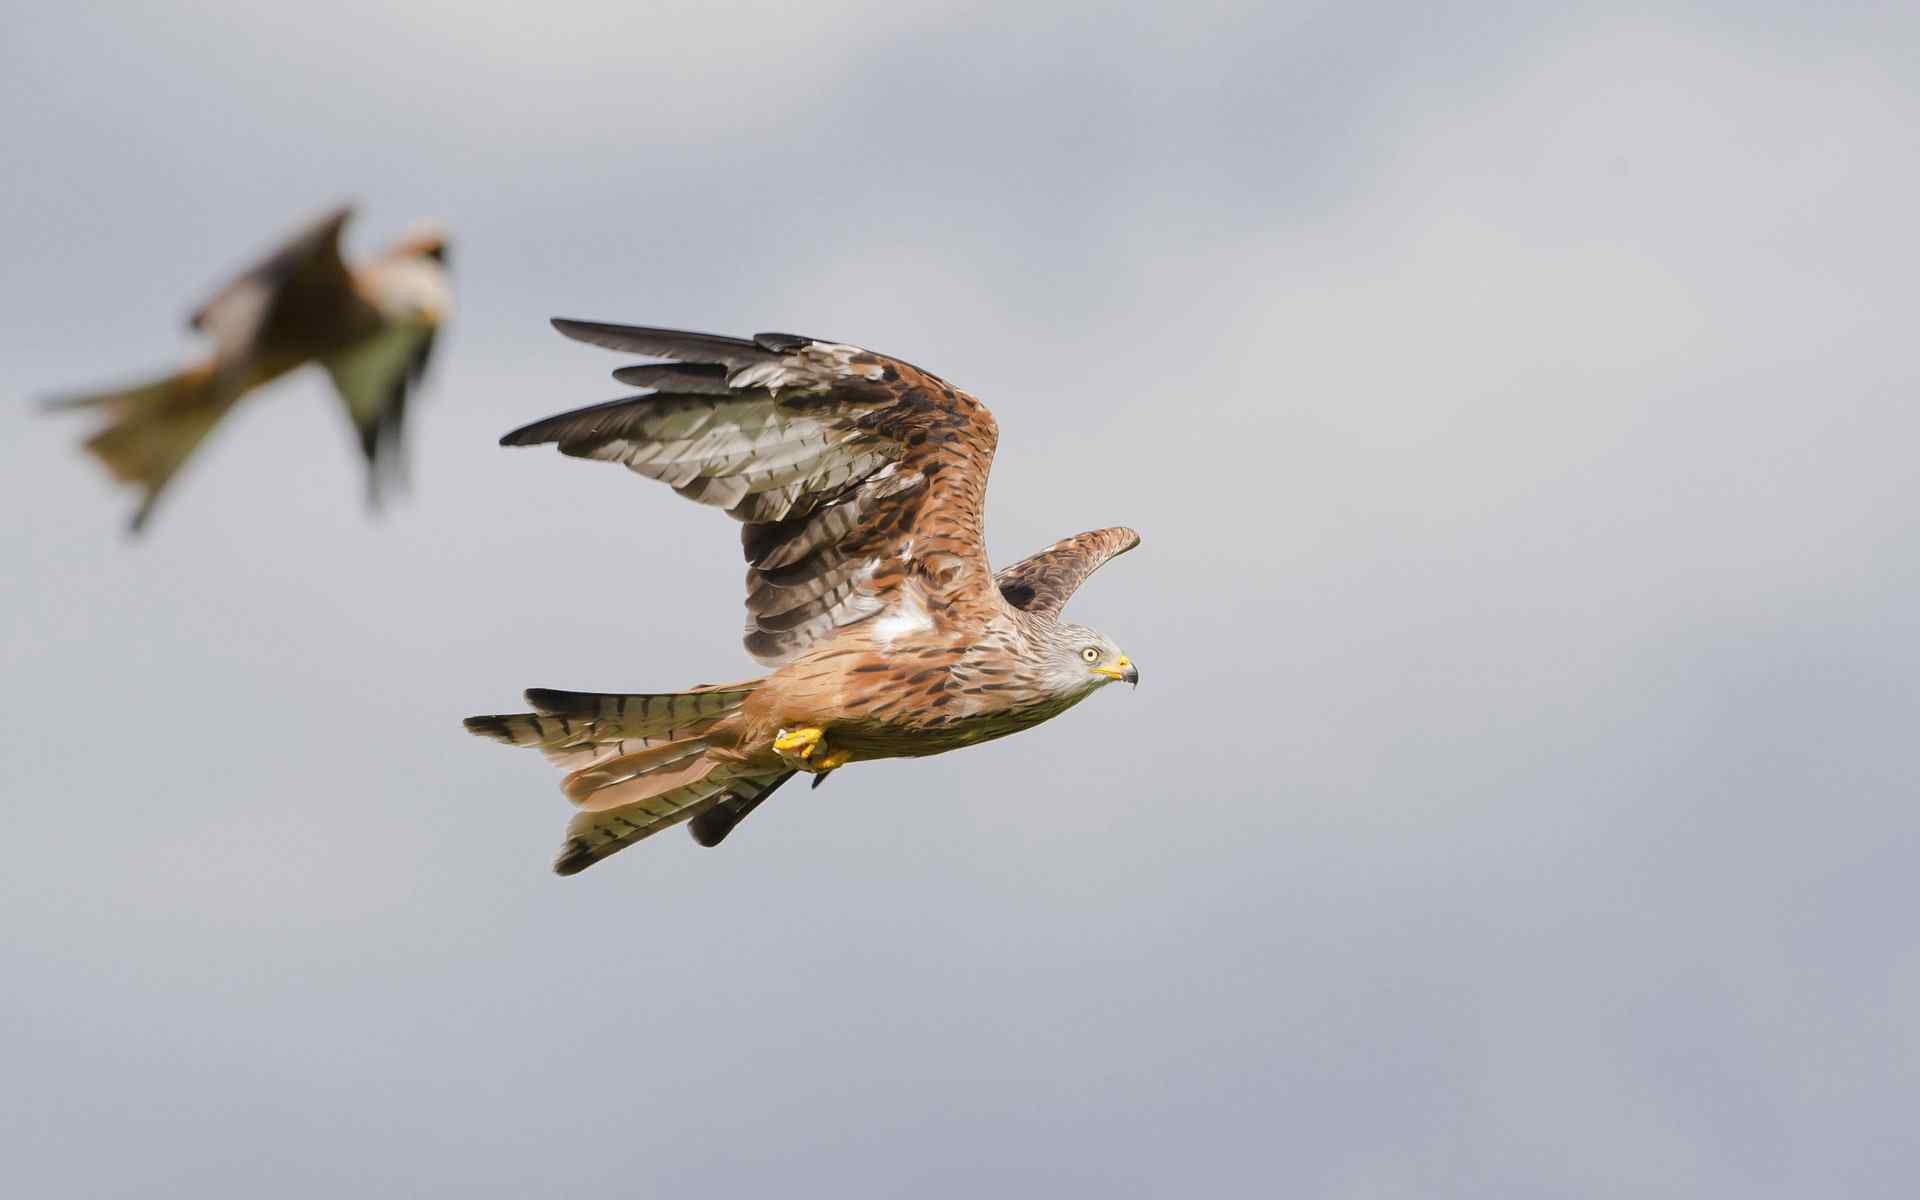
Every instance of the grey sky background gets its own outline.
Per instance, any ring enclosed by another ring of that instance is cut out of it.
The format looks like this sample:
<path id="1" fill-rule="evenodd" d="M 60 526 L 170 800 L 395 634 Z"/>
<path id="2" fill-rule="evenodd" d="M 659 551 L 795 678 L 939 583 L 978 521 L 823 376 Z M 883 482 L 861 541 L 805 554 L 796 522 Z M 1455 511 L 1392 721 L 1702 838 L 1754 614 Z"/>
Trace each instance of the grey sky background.
<path id="1" fill-rule="evenodd" d="M 0 525 L 5 845 L 0 881 L 0 1150 L 34 1196 L 608 1194 L 1548 1196 L 1908 1196 L 1920 1181 L 1915 686 L 1920 653 L 1915 314 L 1920 108 L 1911 7 L 1650 6 L 1633 12 L 1208 4 L 1124 7 L 329 4 L 100 5 L 3 19 L 0 342 L 12 404 L 0 456 L 14 518 Z M 460 715 L 512 708 L 522 686 L 662 690 L 752 670 L 739 644 L 741 566 L 732 523 L 615 468 L 493 446 L 513 424 L 620 394 L 612 357 L 553 335 L 551 314 L 848 339 L 925 364 L 990 403 L 1003 429 L 987 520 L 996 561 L 1107 523 L 1139 527 L 1146 544 L 1097 575 L 1069 611 L 1117 639 L 1144 674 L 1036 732 L 934 761 L 861 765 L 818 792 L 784 791 L 719 851 L 666 835 L 570 881 L 547 874 L 567 808 L 545 763 L 465 736 Z M 240 410 L 179 481 L 142 544 L 118 535 L 130 505 L 74 447 L 87 424 L 38 415 L 34 396 L 137 377 L 188 352 L 184 313 L 309 212 L 359 199 L 356 252 L 429 215 L 452 227 L 460 308 L 416 411 L 412 497 L 370 522 L 348 433 L 319 376 L 287 381 Z"/>

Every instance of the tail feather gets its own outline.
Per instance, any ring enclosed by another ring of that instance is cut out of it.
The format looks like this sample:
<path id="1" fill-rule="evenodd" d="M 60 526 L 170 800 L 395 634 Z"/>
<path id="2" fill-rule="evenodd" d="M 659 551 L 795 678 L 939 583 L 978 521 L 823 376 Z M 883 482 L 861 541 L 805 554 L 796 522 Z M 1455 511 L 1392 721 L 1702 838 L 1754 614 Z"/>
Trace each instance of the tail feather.
<path id="1" fill-rule="evenodd" d="M 185 371 L 137 385 L 103 392 L 69 394 L 46 397 L 42 401 L 42 407 L 49 411 L 66 411 L 113 406 L 119 408 L 149 405 L 164 401 L 174 394 Z"/>
<path id="2" fill-rule="evenodd" d="M 527 690 L 526 699 L 536 712 L 468 717 L 464 723 L 469 732 L 510 745 L 538 747 L 557 765 L 574 768 L 704 732 L 743 704 L 757 681 L 741 684 L 713 685 L 683 693 L 661 694 L 615 694 L 572 692 L 538 688 Z"/>
<path id="3" fill-rule="evenodd" d="M 568 798 L 585 810 L 602 811 L 651 796 L 681 785 L 694 783 L 712 772 L 718 764 L 707 756 L 708 743 L 700 738 L 689 738 L 602 760 L 571 772 L 561 785 Z"/>
<path id="4" fill-rule="evenodd" d="M 682 786 L 644 800 L 639 800 L 605 811 L 580 811 L 568 824 L 565 841 L 552 866 L 556 873 L 569 876 L 659 831 L 694 817 L 724 791 L 724 783 L 708 779 Z"/>
<path id="5" fill-rule="evenodd" d="M 716 845 L 745 816 L 791 775 L 791 771 L 768 776 L 732 777 L 723 769 L 702 779 L 645 799 L 602 811 L 582 811 L 569 822 L 567 837 L 553 867 L 561 875 L 575 874 L 598 861 L 664 829 L 689 821 L 695 840 L 703 845 Z"/>
<path id="6" fill-rule="evenodd" d="M 725 790 L 733 768 L 710 758 L 706 741 L 693 737 L 612 759 L 570 774 L 562 786 L 580 810 L 568 824 L 565 841 L 553 869 L 562 874 L 572 874 L 660 830 L 691 818 Z"/>
<path id="7" fill-rule="evenodd" d="M 528 689 L 524 697 L 540 714 L 586 720 L 626 737 L 655 736 L 674 726 L 723 715 L 739 708 L 757 685 L 758 680 L 740 684 L 711 686 L 681 693 L 663 694 L 617 694 L 573 692 L 541 688 Z"/>
<path id="8" fill-rule="evenodd" d="M 796 773 L 788 771 L 774 776 L 754 776 L 735 780 L 723 794 L 691 820 L 689 829 L 696 843 L 708 847 L 716 846 L 762 802 Z"/>
<path id="9" fill-rule="evenodd" d="M 748 773 L 725 751 L 730 745 L 726 723 L 742 707 L 759 680 L 656 695 L 584 693 L 531 688 L 525 695 L 534 712 L 470 717 L 464 723 L 469 732 L 508 744 L 539 748 L 554 762 L 572 768 L 561 787 L 579 809 L 567 828 L 567 839 L 553 867 L 562 875 L 572 874 L 664 828 L 693 819 L 693 837 L 703 845 L 714 845 L 793 772 Z"/>
<path id="10" fill-rule="evenodd" d="M 231 406 L 232 396 L 223 396 L 211 364 L 202 364 L 158 380 L 117 391 L 52 398 L 45 403 L 49 409 L 97 408 L 105 411 L 109 422 L 83 444 L 118 481 L 139 485 L 145 494 L 130 524 L 135 532 L 142 528 L 168 483 Z"/>

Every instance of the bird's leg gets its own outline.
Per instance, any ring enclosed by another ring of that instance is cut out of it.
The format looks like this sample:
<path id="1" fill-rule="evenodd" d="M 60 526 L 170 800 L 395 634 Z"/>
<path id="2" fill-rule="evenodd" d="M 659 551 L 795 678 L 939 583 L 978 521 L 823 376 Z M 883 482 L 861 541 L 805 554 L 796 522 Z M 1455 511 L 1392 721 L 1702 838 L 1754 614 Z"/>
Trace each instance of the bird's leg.
<path id="1" fill-rule="evenodd" d="M 811 771 L 819 769 L 812 760 L 814 755 L 822 751 L 826 731 L 818 727 L 805 726 L 791 730 L 782 728 L 772 741 L 772 749 L 791 766 Z"/>
<path id="2" fill-rule="evenodd" d="M 771 748 L 793 768 L 819 773 L 830 771 L 848 762 L 849 752 L 828 746 L 824 729 L 808 726 L 790 730 L 782 729 L 773 740 Z"/>
<path id="3" fill-rule="evenodd" d="M 804 760 L 810 757 L 824 738 L 824 730 L 817 727 L 802 727 L 794 730 L 781 729 L 772 742 L 773 749 L 784 757 L 797 757 Z"/>

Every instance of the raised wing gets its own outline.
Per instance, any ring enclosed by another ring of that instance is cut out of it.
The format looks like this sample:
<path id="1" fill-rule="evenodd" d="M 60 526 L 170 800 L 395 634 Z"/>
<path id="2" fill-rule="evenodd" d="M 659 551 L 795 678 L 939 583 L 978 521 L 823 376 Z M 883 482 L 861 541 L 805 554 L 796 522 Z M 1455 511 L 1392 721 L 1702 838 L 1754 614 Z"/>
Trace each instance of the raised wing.
<path id="1" fill-rule="evenodd" d="M 1083 533 L 1060 541 L 1047 549 L 1000 571 L 994 580 L 1004 600 L 1012 607 L 1040 616 L 1057 618 L 1070 598 L 1087 577 L 1110 559 L 1139 545 L 1139 535 L 1129 528 L 1117 527 Z"/>
<path id="2" fill-rule="evenodd" d="M 502 445 L 555 444 L 568 455 L 619 462 L 702 503 L 723 508 L 744 523 L 743 543 L 749 564 L 747 650 L 764 665 L 784 664 L 841 628 L 905 604 L 917 619 L 938 620 L 956 606 L 995 603 L 981 532 L 981 509 L 998 431 L 990 413 L 972 397 L 911 365 L 855 347 L 785 334 L 760 334 L 750 339 L 556 319 L 555 328 L 578 340 L 673 361 L 622 368 L 615 378 L 656 391 L 546 419 L 505 435 Z"/>
<path id="3" fill-rule="evenodd" d="M 217 364 L 235 364 L 262 350 L 278 356 L 311 354 L 368 327 L 377 316 L 355 291 L 340 253 L 339 236 L 353 210 L 343 205 L 297 233 L 224 288 L 191 316 L 191 326 L 215 338 Z"/>

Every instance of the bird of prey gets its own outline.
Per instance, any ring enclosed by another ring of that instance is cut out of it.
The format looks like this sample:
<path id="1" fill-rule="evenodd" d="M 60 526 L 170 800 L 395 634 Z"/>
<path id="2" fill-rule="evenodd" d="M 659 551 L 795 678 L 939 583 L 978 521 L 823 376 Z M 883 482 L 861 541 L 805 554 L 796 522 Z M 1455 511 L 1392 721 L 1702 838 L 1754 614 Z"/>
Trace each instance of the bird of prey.
<path id="1" fill-rule="evenodd" d="M 583 342 L 663 361 L 619 368 L 613 377 L 649 392 L 545 419 L 504 435 L 503 446 L 555 444 L 563 454 L 620 463 L 740 520 L 748 568 L 746 648 L 770 675 L 667 694 L 609 694 L 530 689 L 531 713 L 467 718 L 471 733 L 538 749 L 567 771 L 562 790 L 578 806 L 553 869 L 569 876 L 662 829 L 687 820 L 695 841 L 711 847 L 797 771 L 825 774 L 863 760 L 936 754 L 1011 734 L 1054 717 L 1114 680 L 1137 684 L 1138 670 L 1106 635 L 1059 619 L 1068 598 L 1106 560 L 1139 544 L 1132 529 L 1107 528 L 1071 537 L 995 575 L 984 550 L 981 512 L 998 428 L 979 401 L 913 365 L 850 345 L 767 332 L 750 339 L 558 319 L 559 332 Z"/>
<path id="2" fill-rule="evenodd" d="M 446 237 L 435 228 L 420 227 L 371 260 L 350 268 L 343 260 L 338 239 L 353 210 L 342 206 L 303 229 L 225 287 L 190 317 L 191 327 L 212 339 L 211 352 L 177 372 L 130 388 L 52 399 L 50 408 L 99 408 L 108 422 L 84 444 L 119 481 L 139 485 L 144 495 L 130 525 L 140 531 L 170 480 L 216 424 L 243 395 L 311 361 L 325 366 L 357 432 L 368 466 L 369 498 L 377 504 L 383 485 L 397 476 L 406 396 L 424 371 L 437 331 L 450 307 Z"/>

